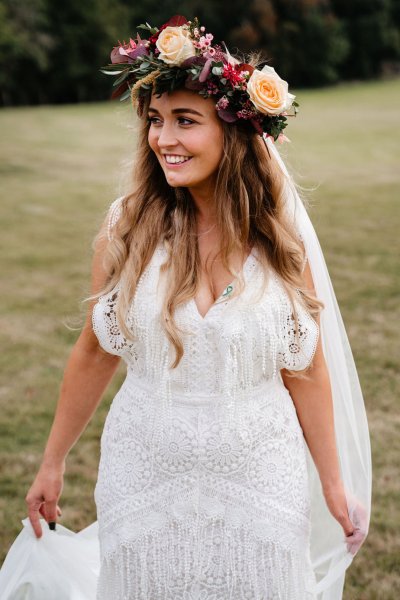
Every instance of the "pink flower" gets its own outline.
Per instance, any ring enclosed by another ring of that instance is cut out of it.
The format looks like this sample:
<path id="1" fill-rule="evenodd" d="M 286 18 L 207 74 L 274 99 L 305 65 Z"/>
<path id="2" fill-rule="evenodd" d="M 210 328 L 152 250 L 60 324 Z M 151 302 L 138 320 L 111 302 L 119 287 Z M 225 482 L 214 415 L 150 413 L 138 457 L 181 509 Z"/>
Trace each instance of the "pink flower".
<path id="1" fill-rule="evenodd" d="M 222 109 L 226 109 L 229 104 L 229 100 L 224 94 L 224 96 L 220 98 L 216 105 L 216 109 L 218 110 Z"/>
<path id="2" fill-rule="evenodd" d="M 119 46 L 114 47 L 111 53 L 111 62 L 116 64 L 125 63 L 129 63 L 134 62 L 139 56 L 148 55 L 147 40 L 142 40 L 139 35 L 136 43 L 131 37 L 129 43 L 122 42 L 124 43 L 122 45 L 119 41 Z"/>
<path id="3" fill-rule="evenodd" d="M 218 86 L 212 82 L 211 81 L 207 81 L 207 92 L 210 94 L 217 94 L 219 91 Z"/>
<path id="4" fill-rule="evenodd" d="M 215 56 L 216 52 L 215 48 L 210 47 L 207 51 L 203 53 L 203 57 L 207 58 L 213 58 Z"/>
<path id="5" fill-rule="evenodd" d="M 206 81 L 207 77 L 208 78 L 211 68 L 212 60 L 213 59 L 209 58 L 204 65 L 204 66 L 199 76 L 199 81 L 202 82 Z"/>

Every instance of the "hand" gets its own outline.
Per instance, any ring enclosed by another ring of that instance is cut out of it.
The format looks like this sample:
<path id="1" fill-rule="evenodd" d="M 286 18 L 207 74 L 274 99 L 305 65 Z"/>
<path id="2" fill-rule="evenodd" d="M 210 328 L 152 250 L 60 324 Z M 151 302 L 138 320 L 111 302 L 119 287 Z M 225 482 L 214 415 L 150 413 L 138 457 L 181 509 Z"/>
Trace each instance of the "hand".
<path id="1" fill-rule="evenodd" d="M 348 492 L 346 492 L 348 506 L 349 516 L 354 526 L 354 530 L 353 535 L 346 538 L 348 549 L 354 556 L 358 551 L 367 536 L 368 530 L 368 521 L 369 521 L 366 507 L 352 494 Z"/>
<path id="2" fill-rule="evenodd" d="M 40 516 L 41 514 L 48 523 L 52 522 L 56 523 L 57 517 L 61 516 L 61 510 L 57 503 L 62 491 L 63 485 L 63 476 L 65 468 L 63 463 L 59 465 L 52 465 L 42 464 L 36 477 L 25 499 L 28 509 L 28 516 L 35 534 L 38 539 L 42 536 L 42 530 L 40 522 Z"/>
<path id="3" fill-rule="evenodd" d="M 324 496 L 329 510 L 334 517 L 340 524 L 344 530 L 347 549 L 351 554 L 355 555 L 358 551 L 365 539 L 367 534 L 367 512 L 364 506 L 351 494 L 345 491 L 342 483 L 327 487 L 323 487 Z"/>

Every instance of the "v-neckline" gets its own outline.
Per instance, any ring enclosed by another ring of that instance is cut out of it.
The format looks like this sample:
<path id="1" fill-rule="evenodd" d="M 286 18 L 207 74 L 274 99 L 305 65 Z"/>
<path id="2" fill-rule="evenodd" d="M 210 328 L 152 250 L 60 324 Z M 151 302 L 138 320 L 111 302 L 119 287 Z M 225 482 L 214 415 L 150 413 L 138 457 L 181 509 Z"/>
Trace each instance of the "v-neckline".
<path id="1" fill-rule="evenodd" d="M 215 306 L 219 304 L 221 299 L 225 296 L 226 291 L 229 287 L 233 287 L 234 283 L 238 280 L 236 278 L 226 286 L 220 296 L 215 300 L 213 304 L 212 303 L 203 317 L 200 312 L 197 305 L 195 298 L 193 297 L 190 299 L 189 304 L 191 303 L 194 309 L 195 314 L 200 320 L 202 322 L 206 321 L 208 316 Z M 243 264 L 242 271 L 243 269 L 243 275 L 245 276 L 247 272 L 247 268 L 251 260 L 254 256 L 256 251 L 254 244 L 250 252 L 245 260 Z"/>

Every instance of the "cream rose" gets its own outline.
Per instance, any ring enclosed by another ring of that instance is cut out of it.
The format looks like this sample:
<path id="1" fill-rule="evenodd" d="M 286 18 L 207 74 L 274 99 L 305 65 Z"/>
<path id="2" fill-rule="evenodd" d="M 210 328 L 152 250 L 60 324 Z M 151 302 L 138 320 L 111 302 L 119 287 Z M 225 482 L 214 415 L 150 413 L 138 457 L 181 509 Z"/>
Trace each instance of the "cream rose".
<path id="1" fill-rule="evenodd" d="M 186 59 L 196 54 L 195 46 L 190 38 L 190 32 L 186 26 L 169 26 L 162 30 L 156 42 L 156 46 L 161 53 L 157 56 L 166 63 L 170 65 L 178 66 Z"/>
<path id="2" fill-rule="evenodd" d="M 254 70 L 247 84 L 247 90 L 251 101 L 260 112 L 271 115 L 278 115 L 290 108 L 296 96 L 288 93 L 288 86 L 287 82 L 281 79 L 275 71 L 273 67 L 265 66 L 262 70 Z"/>

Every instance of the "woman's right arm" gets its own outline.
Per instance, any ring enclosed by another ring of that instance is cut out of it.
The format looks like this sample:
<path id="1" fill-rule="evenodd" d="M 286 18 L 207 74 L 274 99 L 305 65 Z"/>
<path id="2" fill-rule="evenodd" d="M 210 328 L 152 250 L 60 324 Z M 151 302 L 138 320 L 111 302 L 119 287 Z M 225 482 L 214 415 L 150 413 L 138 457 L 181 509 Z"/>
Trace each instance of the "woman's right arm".
<path id="1" fill-rule="evenodd" d="M 35 479 L 26 496 L 29 517 L 36 536 L 41 537 L 42 531 L 39 519 L 42 514 L 48 523 L 56 523 L 57 511 L 57 503 L 62 491 L 66 457 L 86 427 L 94 413 L 106 388 L 118 367 L 120 357 L 106 353 L 100 346 L 92 328 L 92 312 L 95 302 L 91 301 L 84 326 L 78 339 L 74 345 L 66 365 L 60 389 L 60 393 L 53 422 L 40 467 Z M 107 241 L 107 228 L 108 220 L 107 217 L 102 227 L 102 234 L 97 241 L 92 262 L 92 272 L 91 293 L 96 293 L 105 284 L 105 273 L 102 265 L 104 252 Z"/>

